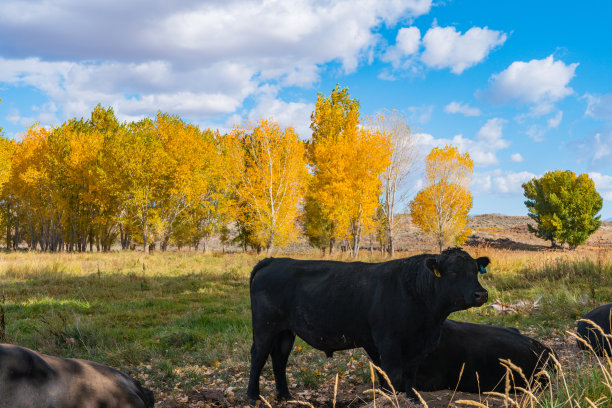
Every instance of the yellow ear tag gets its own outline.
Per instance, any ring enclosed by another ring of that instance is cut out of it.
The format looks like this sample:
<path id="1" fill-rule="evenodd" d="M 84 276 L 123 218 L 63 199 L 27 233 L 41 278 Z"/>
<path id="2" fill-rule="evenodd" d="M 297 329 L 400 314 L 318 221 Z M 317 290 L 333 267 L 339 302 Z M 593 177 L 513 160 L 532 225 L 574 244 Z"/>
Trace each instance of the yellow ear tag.
<path id="1" fill-rule="evenodd" d="M 441 274 L 438 272 L 437 268 L 434 268 L 434 272 L 435 276 L 439 278 L 440 276 L 441 278 Z"/>

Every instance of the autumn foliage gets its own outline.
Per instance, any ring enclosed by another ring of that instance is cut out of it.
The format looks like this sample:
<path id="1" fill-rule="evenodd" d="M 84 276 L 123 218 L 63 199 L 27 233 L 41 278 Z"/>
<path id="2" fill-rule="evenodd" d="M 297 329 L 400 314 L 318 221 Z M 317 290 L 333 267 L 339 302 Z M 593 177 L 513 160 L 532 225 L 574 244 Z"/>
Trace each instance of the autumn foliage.
<path id="1" fill-rule="evenodd" d="M 292 128 L 281 129 L 279 125 L 269 120 L 259 120 L 255 126 L 250 126 L 246 129 L 237 126 L 225 139 L 224 146 L 228 166 L 227 177 L 228 184 L 233 186 L 231 191 L 235 197 L 233 208 L 235 219 L 244 231 L 249 231 L 250 245 L 266 248 L 268 252 L 276 245 L 283 245 L 295 240 L 298 236 L 297 219 L 302 202 L 303 192 L 308 176 L 306 166 L 304 145 Z"/>
<path id="2" fill-rule="evenodd" d="M 12 250 L 26 245 L 30 249 L 48 251 L 108 251 L 112 248 L 132 249 L 138 246 L 147 251 L 156 248 L 166 250 L 169 246 L 207 249 L 211 237 L 216 236 L 223 245 L 235 244 L 260 251 L 283 247 L 305 236 L 311 244 L 324 250 L 341 247 L 357 257 L 365 235 L 375 233 L 393 254 L 395 195 L 414 159 L 410 130 L 405 119 L 396 112 L 380 116 L 375 120 L 366 120 L 361 116 L 359 102 L 349 96 L 348 89 L 336 86 L 329 95 L 319 94 L 311 119 L 312 138 L 307 141 L 300 139 L 292 127 L 283 128 L 271 118 L 236 126 L 226 134 L 210 129 L 202 129 L 175 116 L 159 112 L 155 117 L 121 124 L 112 108 L 96 107 L 88 118 L 72 119 L 55 128 L 34 125 L 15 140 L 3 137 L 0 128 L 0 232 L 4 246 Z M 472 168 L 470 158 L 445 148 L 432 151 L 427 162 L 426 189 L 416 197 L 412 208 L 414 220 L 428 232 L 435 232 L 445 243 L 451 235 L 458 243 L 465 234 L 465 218 L 472 202 L 466 185 Z"/>
<path id="3" fill-rule="evenodd" d="M 410 203 L 410 211 L 413 222 L 425 232 L 433 236 L 437 243 L 440 251 L 453 242 L 458 245 L 464 243 L 470 232 L 467 228 L 468 214 L 472 206 L 472 197 L 468 187 L 473 169 L 473 163 L 467 153 L 460 153 L 454 146 L 446 146 L 442 148 L 434 148 L 426 158 L 424 177 L 424 186 Z"/>
<path id="4" fill-rule="evenodd" d="M 313 136 L 308 148 L 310 163 L 313 174 L 306 197 L 305 217 L 306 233 L 312 243 L 322 248 L 329 247 L 331 251 L 336 240 L 343 239 L 349 243 L 353 256 L 358 254 L 362 236 L 373 229 L 382 186 L 381 175 L 389 165 L 391 150 L 391 143 L 387 135 L 376 129 L 370 129 L 360 126 L 359 103 L 350 97 L 346 88 L 342 89 L 337 86 L 329 97 L 319 94 L 315 110 L 311 116 Z"/>

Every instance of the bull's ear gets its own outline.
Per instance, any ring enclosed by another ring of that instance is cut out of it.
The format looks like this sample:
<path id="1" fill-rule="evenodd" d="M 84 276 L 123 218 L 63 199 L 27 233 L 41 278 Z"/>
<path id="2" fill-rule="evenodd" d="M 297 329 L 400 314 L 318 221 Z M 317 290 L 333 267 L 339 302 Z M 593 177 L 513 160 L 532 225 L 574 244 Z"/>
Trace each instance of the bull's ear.
<path id="1" fill-rule="evenodd" d="M 488 271 L 486 271 L 486 267 L 490 262 L 489 258 L 487 257 L 481 257 L 477 259 L 476 260 L 480 274 L 484 274 Z"/>
<path id="2" fill-rule="evenodd" d="M 426 267 L 437 277 L 441 277 L 441 275 L 438 268 L 438 263 L 436 259 L 436 258 L 431 257 L 433 258 L 427 258 L 425 262 Z"/>
<path id="3" fill-rule="evenodd" d="M 491 260 L 487 257 L 480 257 L 476 259 L 477 264 L 485 268 L 489 265 L 490 261 Z"/>

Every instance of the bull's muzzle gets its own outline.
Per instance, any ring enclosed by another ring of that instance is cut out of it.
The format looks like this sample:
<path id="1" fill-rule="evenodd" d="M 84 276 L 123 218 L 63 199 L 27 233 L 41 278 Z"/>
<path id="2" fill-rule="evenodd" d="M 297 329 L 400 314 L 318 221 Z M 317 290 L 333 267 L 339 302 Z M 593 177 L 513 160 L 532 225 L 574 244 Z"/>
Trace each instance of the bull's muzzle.
<path id="1" fill-rule="evenodd" d="M 473 298 L 474 302 L 478 307 L 488 301 L 488 292 L 485 290 L 478 290 L 480 291 L 475 291 L 473 294 Z"/>

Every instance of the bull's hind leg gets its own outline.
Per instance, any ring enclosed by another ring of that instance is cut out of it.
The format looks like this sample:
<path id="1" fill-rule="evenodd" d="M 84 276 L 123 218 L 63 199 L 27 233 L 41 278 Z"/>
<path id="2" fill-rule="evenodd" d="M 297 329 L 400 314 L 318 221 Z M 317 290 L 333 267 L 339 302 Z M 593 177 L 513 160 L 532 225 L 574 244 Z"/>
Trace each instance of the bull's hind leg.
<path id="1" fill-rule="evenodd" d="M 289 329 L 278 334 L 273 343 L 271 354 L 277 394 L 278 400 L 291 399 L 291 396 L 288 388 L 286 374 L 286 365 L 295 340 L 295 334 Z"/>
<path id="2" fill-rule="evenodd" d="M 254 333 L 254 340 L 251 349 L 251 365 L 249 381 L 247 392 L 247 394 L 251 404 L 255 404 L 259 400 L 260 392 L 260 378 L 261 372 L 271 351 L 274 335 L 256 336 Z"/>
<path id="3" fill-rule="evenodd" d="M 373 347 L 364 347 L 365 350 L 373 364 L 381 369 L 381 360 L 380 355 L 377 350 Z M 387 382 L 383 375 L 378 371 L 376 371 L 380 387 L 384 390 L 390 391 L 391 389 L 390 385 Z"/>

